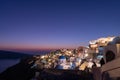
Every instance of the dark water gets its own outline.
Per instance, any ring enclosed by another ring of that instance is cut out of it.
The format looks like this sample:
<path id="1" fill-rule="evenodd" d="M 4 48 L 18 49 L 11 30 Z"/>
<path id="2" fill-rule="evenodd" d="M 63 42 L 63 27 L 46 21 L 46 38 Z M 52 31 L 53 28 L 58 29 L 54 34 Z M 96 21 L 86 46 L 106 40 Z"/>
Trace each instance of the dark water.
<path id="1" fill-rule="evenodd" d="M 4 59 L 0 60 L 0 73 L 7 69 L 7 68 L 12 66 L 19 62 L 19 59 Z"/>

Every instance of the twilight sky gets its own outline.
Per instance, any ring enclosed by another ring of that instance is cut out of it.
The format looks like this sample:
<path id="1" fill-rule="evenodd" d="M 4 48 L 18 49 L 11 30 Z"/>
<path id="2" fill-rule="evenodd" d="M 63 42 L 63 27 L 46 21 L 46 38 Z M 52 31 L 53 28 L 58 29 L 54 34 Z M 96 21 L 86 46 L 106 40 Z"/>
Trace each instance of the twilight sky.
<path id="1" fill-rule="evenodd" d="M 75 48 L 81 45 L 88 45 L 88 41 L 96 39 L 101 37 L 114 36 L 119 36 L 120 34 L 120 1 L 118 0 L 67 0 L 13 0 L 0 0 L 0 49 L 41 49 L 46 48 L 44 49 L 51 48 Z"/>

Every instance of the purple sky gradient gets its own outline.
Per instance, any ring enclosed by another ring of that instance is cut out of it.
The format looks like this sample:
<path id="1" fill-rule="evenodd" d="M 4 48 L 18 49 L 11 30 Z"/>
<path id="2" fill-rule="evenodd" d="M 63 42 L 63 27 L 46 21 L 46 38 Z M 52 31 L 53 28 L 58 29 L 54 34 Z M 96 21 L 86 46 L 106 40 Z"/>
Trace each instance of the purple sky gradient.
<path id="1" fill-rule="evenodd" d="M 88 45 L 88 41 L 96 39 L 101 37 L 114 36 L 119 36 L 120 34 L 120 1 L 116 0 L 109 0 L 111 1 L 105 0 L 55 0 L 13 0 L 0 0 L 0 49 L 40 49 L 47 48 L 45 49 L 52 48 L 75 48 L 81 45 Z"/>

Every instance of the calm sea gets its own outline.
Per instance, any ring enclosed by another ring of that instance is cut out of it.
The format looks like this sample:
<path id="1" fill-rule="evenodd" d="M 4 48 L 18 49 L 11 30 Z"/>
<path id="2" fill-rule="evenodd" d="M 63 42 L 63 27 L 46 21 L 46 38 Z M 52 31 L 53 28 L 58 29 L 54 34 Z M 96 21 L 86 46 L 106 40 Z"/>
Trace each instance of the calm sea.
<path id="1" fill-rule="evenodd" d="M 0 73 L 7 69 L 7 68 L 12 66 L 18 63 L 19 61 L 19 59 L 3 59 L 1 60 L 0 61 Z"/>

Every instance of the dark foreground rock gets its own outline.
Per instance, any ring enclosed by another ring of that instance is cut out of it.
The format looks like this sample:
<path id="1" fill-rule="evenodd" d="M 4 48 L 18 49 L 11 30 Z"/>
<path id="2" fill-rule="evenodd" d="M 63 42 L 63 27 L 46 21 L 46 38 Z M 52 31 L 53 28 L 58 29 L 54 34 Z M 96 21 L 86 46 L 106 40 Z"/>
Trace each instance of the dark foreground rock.
<path id="1" fill-rule="evenodd" d="M 64 70 L 50 69 L 45 69 L 41 72 L 40 73 L 39 77 L 38 75 L 38 80 L 93 80 L 93 76 L 92 73 L 78 70 Z"/>

